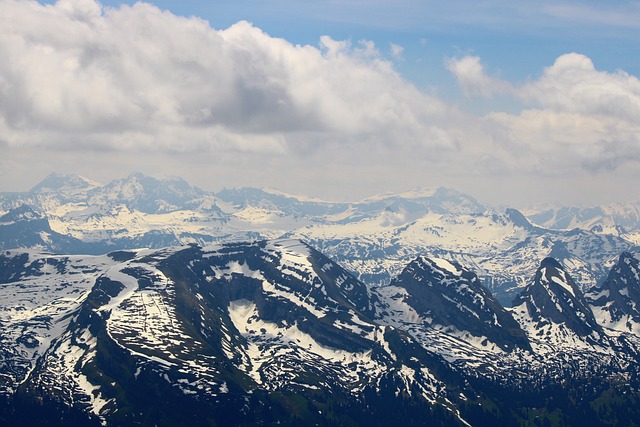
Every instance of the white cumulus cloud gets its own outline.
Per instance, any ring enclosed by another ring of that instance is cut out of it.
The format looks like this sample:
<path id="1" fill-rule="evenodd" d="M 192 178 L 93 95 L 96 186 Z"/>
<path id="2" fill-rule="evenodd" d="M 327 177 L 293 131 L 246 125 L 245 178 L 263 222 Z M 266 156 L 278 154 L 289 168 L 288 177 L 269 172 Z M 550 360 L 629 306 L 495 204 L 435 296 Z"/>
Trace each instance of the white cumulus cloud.
<path id="1" fill-rule="evenodd" d="M 446 61 L 446 65 L 449 71 L 453 73 L 466 96 L 478 96 L 489 97 L 507 92 L 512 88 L 507 82 L 488 76 L 485 71 L 484 66 L 478 56 L 465 56 L 461 58 L 451 58 Z"/>
<path id="2" fill-rule="evenodd" d="M 578 182 L 590 171 L 604 172 L 613 183 L 619 170 L 636 170 L 640 159 L 640 84 L 636 77 L 622 71 L 610 72 L 598 70 L 589 57 L 573 53 L 561 56 L 536 78 L 518 85 L 490 75 L 479 56 L 452 57 L 445 64 L 468 97 L 513 97 L 508 111 L 498 106 L 487 114 L 464 113 L 465 107 L 452 105 L 406 81 L 371 41 L 349 42 L 322 35 L 316 46 L 295 44 L 272 36 L 244 20 L 223 30 L 200 18 L 178 16 L 146 3 L 110 8 L 92 0 L 61 0 L 51 6 L 28 0 L 0 0 L 0 176 L 26 176 L 36 169 L 46 172 L 61 169 L 91 176 L 92 169 L 163 170 L 192 179 L 198 173 L 228 185 L 274 185 L 291 191 L 313 193 L 321 184 L 339 194 L 356 190 L 365 196 L 383 189 L 404 189 L 427 184 L 458 186 L 460 182 L 492 188 L 505 182 L 505 176 L 533 179 L 563 173 Z M 402 58 L 402 46 L 390 44 L 391 58 Z"/>
<path id="3" fill-rule="evenodd" d="M 585 55 L 570 53 L 558 57 L 553 65 L 545 69 L 541 77 L 537 80 L 522 86 L 519 90 L 520 96 L 525 100 L 553 110 L 583 114 L 615 117 L 630 121 L 640 121 L 640 79 L 623 71 L 619 71 L 612 73 L 596 70 L 592 60 Z"/>
<path id="4" fill-rule="evenodd" d="M 380 55 L 373 43 L 364 41 L 355 46 L 323 36 L 320 47 L 294 45 L 282 39 L 274 38 L 247 22 L 240 22 L 224 30 L 215 30 L 204 19 L 179 17 L 148 4 L 141 3 L 116 9 L 104 8 L 93 0 L 64 0 L 48 6 L 34 2 L 9 0 L 0 3 L 0 92 L 0 138 L 12 146 L 69 144 L 89 148 L 128 149 L 133 147 L 185 151 L 206 149 L 281 150 L 318 141 L 317 135 L 323 135 L 329 140 L 354 138 L 381 140 L 398 130 L 420 143 L 443 144 L 432 133 L 431 116 L 442 114 L 446 106 L 404 81 Z"/>
<path id="5" fill-rule="evenodd" d="M 545 69 L 539 78 L 515 88 L 515 94 L 529 106 L 518 114 L 494 113 L 489 115 L 489 119 L 503 129 L 515 151 L 524 150 L 542 171 L 573 168 L 577 166 L 593 171 L 614 170 L 625 164 L 638 164 L 640 156 L 640 79 L 622 71 L 612 72 L 598 71 L 589 57 L 571 52 L 561 56 L 550 66 Z"/>
<path id="6" fill-rule="evenodd" d="M 527 170 L 531 173 L 551 175 L 560 173 L 575 174 L 578 169 L 590 171 L 613 171 L 624 165 L 637 164 L 640 158 L 640 79 L 623 71 L 610 72 L 597 70 L 590 57 L 576 53 L 569 53 L 560 56 L 535 79 L 516 85 L 488 76 L 479 57 L 471 56 L 448 60 L 446 64 L 457 80 L 466 95 L 490 97 L 496 94 L 509 94 L 522 103 L 522 109 L 518 112 L 492 111 L 483 118 L 487 133 L 491 135 L 495 150 L 512 170 Z"/>

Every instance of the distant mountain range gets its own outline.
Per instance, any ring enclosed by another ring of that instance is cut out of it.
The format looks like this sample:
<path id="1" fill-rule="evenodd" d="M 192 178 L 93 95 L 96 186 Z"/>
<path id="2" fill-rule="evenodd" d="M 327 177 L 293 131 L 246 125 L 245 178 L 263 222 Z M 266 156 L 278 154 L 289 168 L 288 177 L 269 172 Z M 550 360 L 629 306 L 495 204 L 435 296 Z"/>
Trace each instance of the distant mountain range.
<path id="1" fill-rule="evenodd" d="M 600 220 L 583 221 L 584 228 L 565 229 L 558 221 L 536 226 L 547 213 L 533 213 L 527 218 L 515 209 L 497 210 L 467 195 L 445 188 L 417 190 L 400 194 L 384 194 L 353 203 L 336 203 L 289 195 L 274 190 L 246 188 L 222 190 L 218 193 L 205 192 L 178 178 L 160 180 L 137 173 L 103 186 L 76 175 L 51 174 L 27 193 L 0 193 L 0 214 L 12 215 L 11 210 L 26 206 L 43 219 L 29 224 L 30 239 L 18 240 L 9 219 L 0 222 L 0 248 L 39 248 L 59 253 L 94 254 L 145 247 L 156 248 L 193 243 L 203 245 L 221 242 L 248 241 L 285 237 L 302 239 L 337 261 L 369 286 L 388 284 L 409 261 L 420 255 L 440 257 L 469 266 L 502 303 L 508 305 L 535 270 L 541 259 L 551 255 L 570 270 L 585 291 L 603 281 L 618 255 L 634 248 L 640 234 L 638 221 L 633 222 L 633 209 L 629 207 L 626 215 L 600 216 Z"/>
<path id="2" fill-rule="evenodd" d="M 624 236 L 628 239 L 639 243 L 640 217 L 640 203 L 617 203 L 608 205 L 589 208 L 563 207 L 532 208 L 528 210 L 528 218 L 534 223 L 543 227 L 554 229 L 573 229 L 578 228 L 597 232 Z"/>

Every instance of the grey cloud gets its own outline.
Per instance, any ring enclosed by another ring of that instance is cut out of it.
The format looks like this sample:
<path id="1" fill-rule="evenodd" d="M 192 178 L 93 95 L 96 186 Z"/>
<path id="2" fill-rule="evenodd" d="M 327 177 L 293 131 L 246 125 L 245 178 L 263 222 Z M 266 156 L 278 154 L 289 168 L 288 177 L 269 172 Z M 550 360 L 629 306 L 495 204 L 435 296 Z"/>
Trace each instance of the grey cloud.
<path id="1" fill-rule="evenodd" d="M 371 42 L 354 47 L 323 37 L 323 50 L 309 46 L 295 46 L 284 40 L 273 38 L 246 22 L 240 22 L 225 30 L 216 31 L 204 20 L 176 16 L 144 3 L 113 9 L 101 9 L 99 4 L 90 0 L 66 0 L 49 7 L 29 2 L 3 2 L 0 8 L 0 52 L 6 60 L 0 66 L 1 114 L 7 127 L 5 136 L 13 145 L 36 144 L 44 133 L 54 141 L 79 134 L 89 135 L 87 140 L 110 147 L 129 148 L 137 141 L 145 148 L 186 150 L 191 143 L 198 150 L 206 140 L 219 149 L 238 143 L 244 151 L 253 141 L 257 152 L 263 149 L 265 140 L 279 140 L 277 147 L 296 136 L 312 133 L 325 134 L 328 139 L 341 135 L 345 140 L 379 135 L 391 140 L 394 134 L 413 135 L 415 141 L 429 141 L 431 125 L 446 109 L 442 103 L 405 82 L 379 54 Z"/>
<path id="2" fill-rule="evenodd" d="M 69 168 L 81 158 L 83 170 L 110 168 L 120 171 L 116 176 L 139 169 L 163 168 L 198 182 L 198 174 L 210 174 L 228 185 L 238 184 L 297 186 L 296 192 L 310 192 L 299 186 L 326 184 L 345 192 L 357 187 L 364 196 L 369 188 L 407 188 L 427 184 L 441 185 L 465 179 L 502 182 L 508 177 L 532 178 L 555 175 L 561 170 L 578 176 L 594 169 L 612 175 L 618 170 L 638 163 L 638 126 L 638 78 L 622 72 L 608 73 L 598 71 L 587 57 L 573 54 L 560 57 L 536 79 L 518 87 L 489 74 L 478 56 L 453 59 L 448 65 L 469 95 L 491 96 L 510 94 L 523 103 L 522 111 L 494 111 L 480 118 L 425 93 L 403 79 L 371 42 L 353 44 L 323 36 L 318 47 L 300 46 L 272 37 L 245 21 L 217 31 L 203 19 L 179 17 L 144 3 L 110 10 L 91 0 L 66 0 L 49 7 L 30 1 L 0 1 L 0 142 L 0 159 L 4 168 L 24 174 L 29 161 L 43 170 L 56 171 L 54 164 Z"/>
<path id="3" fill-rule="evenodd" d="M 597 173 L 608 171 L 614 171 L 624 165 L 636 163 L 640 163 L 640 139 L 636 134 L 627 139 L 621 140 L 602 140 L 595 144 L 599 155 L 589 157 L 583 160 L 583 166 L 588 170 Z"/>
<path id="4" fill-rule="evenodd" d="M 590 5 L 583 2 L 570 2 L 560 3 L 556 2 L 544 5 L 541 9 L 544 13 L 552 17 L 558 18 L 566 22 L 577 22 L 582 23 L 597 24 L 605 26 L 640 28 L 640 8 L 638 8 L 637 2 L 629 1 L 623 2 L 594 2 Z"/>

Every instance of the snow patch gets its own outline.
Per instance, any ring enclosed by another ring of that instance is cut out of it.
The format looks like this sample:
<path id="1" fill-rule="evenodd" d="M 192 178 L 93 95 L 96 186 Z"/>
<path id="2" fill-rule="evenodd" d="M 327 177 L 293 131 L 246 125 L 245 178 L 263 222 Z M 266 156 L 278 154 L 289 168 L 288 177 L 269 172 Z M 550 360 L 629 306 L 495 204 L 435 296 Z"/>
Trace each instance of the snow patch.
<path id="1" fill-rule="evenodd" d="M 431 261 L 441 270 L 443 270 L 448 272 L 456 276 L 460 276 L 462 271 L 455 266 L 450 262 L 444 259 L 438 258 L 431 258 Z"/>
<path id="2" fill-rule="evenodd" d="M 551 279 L 552 281 L 560 286 L 573 296 L 575 297 L 575 295 L 574 291 L 570 285 L 556 276 L 552 276 Z"/>

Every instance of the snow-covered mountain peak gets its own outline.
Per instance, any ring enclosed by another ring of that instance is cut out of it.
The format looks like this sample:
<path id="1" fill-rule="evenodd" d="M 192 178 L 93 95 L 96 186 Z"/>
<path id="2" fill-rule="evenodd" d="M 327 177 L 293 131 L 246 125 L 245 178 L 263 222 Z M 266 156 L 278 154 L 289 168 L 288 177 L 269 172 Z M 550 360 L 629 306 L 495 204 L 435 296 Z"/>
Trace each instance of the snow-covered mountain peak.
<path id="1" fill-rule="evenodd" d="M 402 206 L 408 207 L 412 211 L 420 210 L 423 214 L 427 212 L 444 213 L 474 214 L 483 213 L 491 209 L 486 205 L 482 204 L 472 197 L 468 195 L 449 188 L 441 187 L 435 188 L 420 188 L 406 192 L 394 193 L 389 192 L 369 197 L 355 204 L 357 206 L 367 207 L 383 206 L 387 207 Z"/>
<path id="2" fill-rule="evenodd" d="M 505 213 L 506 217 L 515 225 L 524 229 L 529 230 L 534 230 L 535 227 L 521 212 L 516 209 L 510 208 L 506 208 Z"/>
<path id="3" fill-rule="evenodd" d="M 439 189 L 438 187 L 419 187 L 412 190 L 407 191 L 398 193 L 394 192 L 385 192 L 373 195 L 363 199 L 358 203 L 367 203 L 380 201 L 396 197 L 408 199 L 417 199 L 428 198 L 432 197 L 436 194 Z"/>
<path id="4" fill-rule="evenodd" d="M 442 187 L 418 187 L 407 191 L 396 194 L 400 197 L 410 199 L 418 199 L 422 198 L 433 197 L 440 192 L 449 190 L 443 187 Z"/>
<path id="5" fill-rule="evenodd" d="M 418 258 L 418 261 L 423 266 L 429 266 L 431 271 L 439 271 L 443 277 L 452 276 L 459 277 L 462 275 L 463 269 L 458 263 L 449 261 L 445 259 L 439 258 L 429 258 L 422 256 Z"/>
<path id="6" fill-rule="evenodd" d="M 72 248 L 80 252 L 87 249 L 84 243 L 70 236 L 60 234 L 51 229 L 48 219 L 43 215 L 37 212 L 28 205 L 23 205 L 19 207 L 11 210 L 0 218 L 0 249 L 21 248 L 37 248 L 41 250 L 48 250 L 54 253 L 70 253 Z"/>
<path id="7" fill-rule="evenodd" d="M 88 191 L 92 189 L 100 186 L 100 184 L 87 178 L 78 175 L 57 173 L 54 172 L 50 174 L 30 190 L 30 193 L 61 193 L 67 195 L 75 194 Z"/>
<path id="8" fill-rule="evenodd" d="M 93 205 L 100 205 L 123 204 L 146 213 L 154 213 L 169 212 L 183 208 L 186 204 L 205 195 L 203 191 L 178 178 L 159 179 L 137 172 L 123 179 L 114 180 L 110 183 L 91 192 L 89 203 Z"/>
<path id="9" fill-rule="evenodd" d="M 625 202 L 585 208 L 581 207 L 555 206 L 541 206 L 528 209 L 527 216 L 532 222 L 546 228 L 552 229 L 565 230 L 577 228 L 592 231 L 599 234 L 610 234 L 624 237 L 640 245 L 640 202 Z"/>
<path id="10" fill-rule="evenodd" d="M 277 239 L 269 243 L 270 247 L 289 252 L 307 258 L 310 256 L 310 247 L 305 243 L 298 239 Z"/>
<path id="11" fill-rule="evenodd" d="M 158 178 L 146 175 L 140 172 L 134 172 L 125 179 L 113 181 L 119 184 L 115 186 L 128 186 L 126 185 L 139 186 L 142 190 L 149 191 L 171 191 L 178 194 L 193 193 L 201 193 L 202 191 L 193 186 L 183 179 L 179 177 L 168 177 Z"/>
<path id="12" fill-rule="evenodd" d="M 567 273 L 559 261 L 551 257 L 547 257 L 541 261 L 540 265 L 536 273 L 534 280 L 529 286 L 529 288 L 543 289 L 545 295 L 552 297 L 561 295 L 566 296 L 576 297 L 580 291 L 574 282 Z"/>
<path id="13" fill-rule="evenodd" d="M 626 237 L 586 231 L 576 232 L 549 230 L 533 226 L 517 211 L 499 212 L 465 194 L 446 188 L 429 188 L 371 198 L 367 202 L 335 203 L 293 196 L 269 189 L 247 188 L 224 190 L 217 194 L 201 191 L 179 178 L 157 179 L 136 172 L 126 178 L 78 194 L 72 198 L 56 193 L 0 193 L 0 214 L 26 203 L 46 215 L 53 231 L 92 243 L 101 243 L 106 250 L 192 243 L 208 245 L 214 242 L 271 239 L 285 236 L 301 238 L 335 259 L 361 279 L 374 286 L 386 284 L 411 260 L 420 254 L 454 260 L 474 270 L 501 301 L 508 302 L 535 272 L 539 260 L 546 256 L 554 256 L 567 266 L 583 286 L 590 288 L 602 281 L 610 267 L 609 261 L 631 246 Z M 90 253 L 99 253 L 98 247 Z"/>
<path id="14" fill-rule="evenodd" d="M 604 326 L 621 331 L 633 333 L 640 336 L 640 254 L 625 252 L 620 255 L 618 262 L 611 270 L 606 280 L 598 287 L 591 289 L 586 296 L 591 305 L 597 319 Z"/>

